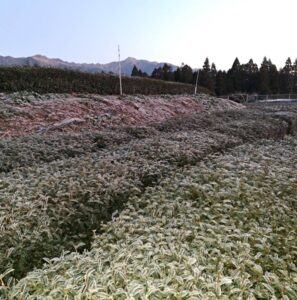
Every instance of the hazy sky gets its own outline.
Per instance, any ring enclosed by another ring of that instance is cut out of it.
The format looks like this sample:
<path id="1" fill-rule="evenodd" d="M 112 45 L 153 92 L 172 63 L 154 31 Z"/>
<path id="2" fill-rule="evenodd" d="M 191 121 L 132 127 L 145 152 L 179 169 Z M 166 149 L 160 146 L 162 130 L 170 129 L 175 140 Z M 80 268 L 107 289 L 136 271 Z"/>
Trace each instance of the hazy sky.
<path id="1" fill-rule="evenodd" d="M 279 67 L 283 66 L 289 55 L 293 61 L 297 56 L 296 19 L 297 5 L 297 0 L 130 0 L 0 0 L 0 55 L 20 57 L 42 54 L 52 58 L 60 58 L 67 61 L 95 63 L 106 63 L 117 59 L 117 45 L 120 44 L 122 60 L 129 56 L 162 62 L 166 61 L 178 65 L 183 62 L 194 67 L 201 67 L 206 57 L 216 64 L 217 69 L 229 69 L 237 55 L 242 64 L 252 58 L 259 64 L 266 55 Z"/>

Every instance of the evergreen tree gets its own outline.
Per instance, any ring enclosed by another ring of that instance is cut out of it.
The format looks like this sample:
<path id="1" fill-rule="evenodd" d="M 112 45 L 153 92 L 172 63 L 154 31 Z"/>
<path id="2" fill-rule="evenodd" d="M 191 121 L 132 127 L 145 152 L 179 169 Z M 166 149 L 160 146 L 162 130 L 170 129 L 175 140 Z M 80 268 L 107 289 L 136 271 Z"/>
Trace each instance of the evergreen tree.
<path id="1" fill-rule="evenodd" d="M 295 59 L 295 61 L 293 65 L 293 69 L 292 73 L 293 77 L 293 93 L 297 93 L 297 59 Z"/>
<path id="2" fill-rule="evenodd" d="M 228 93 L 227 86 L 227 75 L 225 71 L 218 71 L 216 77 L 216 86 L 215 91 L 218 96 L 225 95 Z"/>
<path id="3" fill-rule="evenodd" d="M 266 57 L 264 57 L 264 58 L 259 71 L 258 90 L 261 94 L 268 94 L 271 92 L 270 87 L 269 67 L 269 63 Z"/>
<path id="4" fill-rule="evenodd" d="M 181 69 L 181 74 L 180 72 L 181 79 L 180 81 L 184 83 L 192 83 L 193 77 L 193 72 L 191 67 L 187 65 L 183 65 Z"/>
<path id="5" fill-rule="evenodd" d="M 270 92 L 274 94 L 280 93 L 279 92 L 279 73 L 276 66 L 272 63 L 270 59 L 268 60 L 269 74 L 269 82 Z"/>
<path id="6" fill-rule="evenodd" d="M 202 70 L 200 70 L 199 77 L 199 84 L 202 86 L 206 87 L 208 84 L 209 79 L 210 75 L 210 65 L 209 60 L 210 59 L 206 58 L 203 65 Z"/>
<path id="7" fill-rule="evenodd" d="M 177 82 L 181 82 L 181 69 L 178 67 L 174 72 L 174 80 Z"/>
<path id="8" fill-rule="evenodd" d="M 292 63 L 290 58 L 289 57 L 286 61 L 284 68 L 281 71 L 281 89 L 282 93 L 292 93 L 293 91 L 294 80 L 293 73 L 293 68 Z"/>
<path id="9" fill-rule="evenodd" d="M 233 63 L 232 68 L 228 71 L 228 75 L 233 91 L 234 92 L 238 92 L 242 91 L 242 70 L 241 65 L 237 56 Z"/>
<path id="10" fill-rule="evenodd" d="M 215 90 L 215 77 L 217 72 L 214 64 L 212 64 L 212 69 L 210 66 L 209 60 L 210 59 L 206 58 L 202 69 L 199 74 L 199 84 L 204 87 L 208 88 L 210 91 L 214 92 Z"/>
<path id="11" fill-rule="evenodd" d="M 155 79 L 162 79 L 160 80 L 164 79 L 164 75 L 163 68 L 161 67 L 157 67 L 159 68 L 155 68 L 152 73 L 151 77 Z"/>
<path id="12" fill-rule="evenodd" d="M 214 92 L 215 92 L 216 84 L 216 80 L 217 72 L 216 67 L 214 63 L 212 63 L 210 73 L 211 76 L 209 77 L 211 77 L 209 89 Z"/>
<path id="13" fill-rule="evenodd" d="M 242 87 L 241 91 L 247 93 L 253 93 L 257 91 L 257 87 L 258 73 L 259 72 L 258 67 L 256 63 L 255 64 L 251 58 L 248 63 L 241 66 L 242 80 L 241 87 L 242 85 Z"/>
<path id="14" fill-rule="evenodd" d="M 174 75 L 172 71 L 172 67 L 169 65 L 165 63 L 163 66 L 163 79 L 167 81 L 174 81 Z"/>
<path id="15" fill-rule="evenodd" d="M 132 68 L 131 76 L 146 77 L 148 77 L 148 74 L 145 72 L 143 72 L 134 65 L 133 70 Z"/>
<path id="16" fill-rule="evenodd" d="M 140 74 L 140 73 L 136 66 L 134 64 L 133 70 L 132 68 L 131 76 L 139 76 Z"/>

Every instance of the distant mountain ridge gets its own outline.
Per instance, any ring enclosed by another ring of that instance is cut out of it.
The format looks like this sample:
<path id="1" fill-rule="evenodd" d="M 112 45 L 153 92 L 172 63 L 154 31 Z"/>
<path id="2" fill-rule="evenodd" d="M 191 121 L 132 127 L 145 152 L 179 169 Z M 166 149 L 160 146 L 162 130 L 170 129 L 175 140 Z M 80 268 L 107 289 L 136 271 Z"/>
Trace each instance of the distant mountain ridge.
<path id="1" fill-rule="evenodd" d="M 73 69 L 92 73 L 102 72 L 110 73 L 108 72 L 117 73 L 118 71 L 118 62 L 114 61 L 106 64 L 82 63 L 67 62 L 57 58 L 49 58 L 40 54 L 29 57 L 24 57 L 16 58 L 9 56 L 0 56 L 0 66 L 5 66 L 9 67 L 16 66 L 34 66 L 45 67 L 62 68 Z M 121 62 L 122 74 L 130 76 L 134 65 L 139 69 L 144 72 L 150 75 L 155 68 L 162 67 L 165 63 L 153 62 L 146 60 L 139 60 L 133 57 L 129 57 Z M 175 70 L 177 66 L 167 63 L 169 65 Z"/>

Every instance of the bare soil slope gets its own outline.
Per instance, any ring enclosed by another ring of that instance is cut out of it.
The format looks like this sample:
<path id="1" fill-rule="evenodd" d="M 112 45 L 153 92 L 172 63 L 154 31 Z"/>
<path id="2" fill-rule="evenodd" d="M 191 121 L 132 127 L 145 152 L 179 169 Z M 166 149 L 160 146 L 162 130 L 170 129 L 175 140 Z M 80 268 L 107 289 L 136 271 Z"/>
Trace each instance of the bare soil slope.
<path id="1" fill-rule="evenodd" d="M 86 129 L 95 131 L 110 127 L 138 125 L 143 125 L 151 122 L 162 121 L 180 115 L 208 111 L 232 109 L 241 109 L 243 106 L 234 102 L 205 95 L 190 96 L 186 95 L 171 96 L 167 95 L 159 96 L 102 96 L 90 94 L 78 94 L 74 95 L 66 94 L 48 94 L 46 95 L 13 93 L 15 94 L 0 94 L 0 139 L 6 138 L 30 135 L 36 133 L 47 133 L 55 131 L 81 131 Z"/>

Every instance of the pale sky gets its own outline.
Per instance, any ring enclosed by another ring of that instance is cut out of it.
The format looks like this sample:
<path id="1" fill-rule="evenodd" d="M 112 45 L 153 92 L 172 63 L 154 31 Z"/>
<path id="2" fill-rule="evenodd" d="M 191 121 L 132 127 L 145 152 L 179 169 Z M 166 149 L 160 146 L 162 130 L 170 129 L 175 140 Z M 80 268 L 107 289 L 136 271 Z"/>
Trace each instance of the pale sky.
<path id="1" fill-rule="evenodd" d="M 278 67 L 282 67 L 289 56 L 294 61 L 297 56 L 296 19 L 297 5 L 297 0 L 130 0 L 0 0 L 0 55 L 19 57 L 31 56 L 37 54 L 42 54 L 52 58 L 60 58 L 67 61 L 92 63 L 105 63 L 117 60 L 117 45 L 120 44 L 122 60 L 128 56 L 152 61 L 167 62 L 179 65 L 183 62 L 194 68 L 202 67 L 204 61 L 207 56 L 211 62 L 215 62 L 217 69 L 229 69 L 237 56 L 242 64 L 253 58 L 256 63 L 260 64 L 264 56 L 270 58 Z"/>

